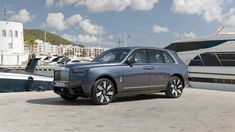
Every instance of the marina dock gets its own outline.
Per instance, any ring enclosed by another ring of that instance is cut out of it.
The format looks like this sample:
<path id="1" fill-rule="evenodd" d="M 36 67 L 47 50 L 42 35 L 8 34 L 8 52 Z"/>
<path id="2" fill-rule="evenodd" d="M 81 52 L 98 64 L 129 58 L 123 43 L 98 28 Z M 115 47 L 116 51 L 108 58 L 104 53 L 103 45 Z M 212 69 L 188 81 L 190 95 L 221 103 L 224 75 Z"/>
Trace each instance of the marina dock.
<path id="1" fill-rule="evenodd" d="M 0 104 L 0 132 L 30 132 L 34 131 L 39 132 L 62 132 L 69 131 L 73 132 L 77 131 L 86 132 L 103 131 L 118 132 L 122 131 L 141 132 L 145 131 L 150 132 L 154 132 L 158 131 L 165 132 L 215 132 L 219 131 L 228 132 L 235 130 L 235 115 L 234 111 L 235 107 L 235 92 L 227 92 L 196 89 L 186 88 L 181 98 L 175 99 L 170 99 L 161 94 L 145 95 L 138 96 L 117 98 L 114 102 L 104 106 L 91 105 L 90 100 L 88 99 L 81 98 L 73 102 L 67 102 L 62 99 L 52 92 L 42 92 L 4 93 L 0 94 L 1 103 Z"/>

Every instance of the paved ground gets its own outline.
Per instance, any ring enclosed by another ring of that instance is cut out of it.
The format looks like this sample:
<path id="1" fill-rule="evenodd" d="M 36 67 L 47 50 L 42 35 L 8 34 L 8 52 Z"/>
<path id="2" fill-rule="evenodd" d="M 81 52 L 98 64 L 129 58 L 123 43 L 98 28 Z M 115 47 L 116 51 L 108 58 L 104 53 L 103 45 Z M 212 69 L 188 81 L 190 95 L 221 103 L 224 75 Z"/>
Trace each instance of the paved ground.
<path id="1" fill-rule="evenodd" d="M 114 131 L 125 132 L 175 132 L 179 131 L 186 132 L 192 131 L 199 132 L 230 132 L 235 131 L 235 92 L 229 92 L 213 91 L 207 90 L 191 89 L 187 88 L 184 92 L 183 96 L 178 99 L 169 99 L 160 94 L 120 98 L 115 102 L 105 106 L 98 106 L 90 105 L 89 100 L 83 99 L 73 102 L 65 102 L 52 92 L 41 92 L 19 93 L 0 94 L 0 132 L 73 132 L 81 131 L 102 132 L 106 131 L 110 132 Z"/>

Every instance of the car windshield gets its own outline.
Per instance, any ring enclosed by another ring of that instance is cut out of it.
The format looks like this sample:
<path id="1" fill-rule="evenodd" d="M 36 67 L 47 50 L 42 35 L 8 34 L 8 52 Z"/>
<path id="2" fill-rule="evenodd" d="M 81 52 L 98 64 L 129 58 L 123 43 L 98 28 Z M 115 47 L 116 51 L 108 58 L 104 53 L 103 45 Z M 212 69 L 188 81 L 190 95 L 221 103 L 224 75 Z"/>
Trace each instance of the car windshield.
<path id="1" fill-rule="evenodd" d="M 108 50 L 104 52 L 92 61 L 93 62 L 108 63 L 117 63 L 122 61 L 127 55 L 130 51 L 130 49 L 126 48 L 117 48 L 119 49 L 114 49 Z"/>

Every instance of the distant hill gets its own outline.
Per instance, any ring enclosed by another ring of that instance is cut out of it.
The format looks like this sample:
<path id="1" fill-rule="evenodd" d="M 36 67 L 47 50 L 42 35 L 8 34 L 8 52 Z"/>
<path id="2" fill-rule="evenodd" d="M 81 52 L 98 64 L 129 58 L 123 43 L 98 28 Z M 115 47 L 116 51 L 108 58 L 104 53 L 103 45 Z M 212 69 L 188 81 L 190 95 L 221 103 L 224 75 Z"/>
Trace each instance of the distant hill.
<path id="1" fill-rule="evenodd" d="M 38 39 L 43 40 L 44 40 L 45 32 L 44 30 L 34 29 L 24 29 L 24 41 L 28 41 L 33 39 L 34 40 Z M 52 44 L 57 45 L 62 44 L 66 45 L 71 44 L 76 44 L 59 36 L 55 34 L 48 32 L 46 34 L 46 41 L 51 43 Z"/>

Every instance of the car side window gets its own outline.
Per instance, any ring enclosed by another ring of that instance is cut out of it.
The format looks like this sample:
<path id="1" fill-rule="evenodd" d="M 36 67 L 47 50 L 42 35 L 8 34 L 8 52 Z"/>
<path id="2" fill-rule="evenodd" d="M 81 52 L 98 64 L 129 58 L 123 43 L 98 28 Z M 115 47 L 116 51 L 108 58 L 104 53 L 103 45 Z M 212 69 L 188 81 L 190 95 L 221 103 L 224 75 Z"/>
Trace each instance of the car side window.
<path id="1" fill-rule="evenodd" d="M 146 60 L 146 54 L 145 50 L 139 49 L 138 49 L 134 51 L 128 59 L 131 60 L 129 59 L 134 59 L 137 64 L 146 63 L 147 58 Z"/>
<path id="2" fill-rule="evenodd" d="M 148 63 L 164 63 L 164 61 L 160 50 L 157 50 L 151 49 L 149 50 L 148 51 Z"/>
<path id="3" fill-rule="evenodd" d="M 165 63 L 175 63 L 174 59 L 172 57 L 168 52 L 164 51 L 162 51 L 162 52 L 164 59 Z"/>

